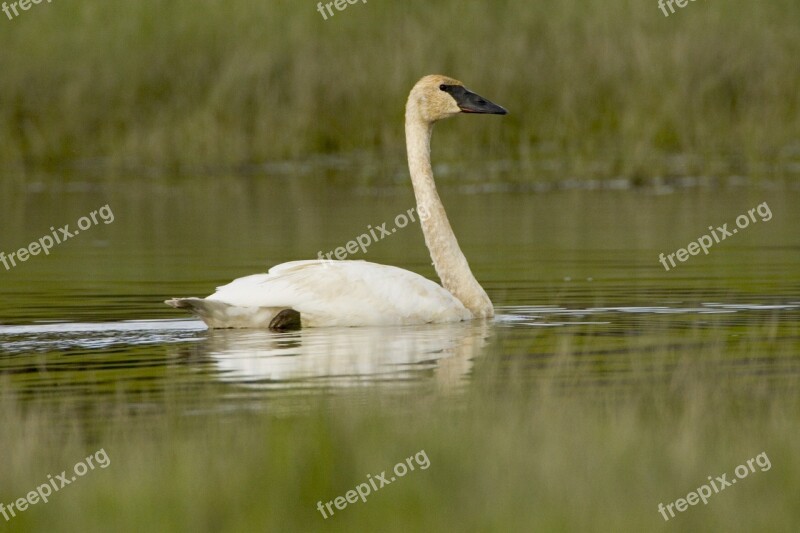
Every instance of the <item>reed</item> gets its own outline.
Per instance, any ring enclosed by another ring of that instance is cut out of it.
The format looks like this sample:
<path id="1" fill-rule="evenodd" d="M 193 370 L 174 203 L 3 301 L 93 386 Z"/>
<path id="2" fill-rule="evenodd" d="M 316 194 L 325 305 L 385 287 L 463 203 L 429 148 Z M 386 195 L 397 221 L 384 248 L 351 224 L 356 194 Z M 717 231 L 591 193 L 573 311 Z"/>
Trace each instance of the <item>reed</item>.
<path id="1" fill-rule="evenodd" d="M 105 173 L 181 174 L 246 170 L 277 160 L 307 160 L 326 154 L 381 161 L 402 168 L 403 154 L 402 112 L 407 91 L 420 76 L 434 72 L 448 73 L 511 110 L 510 116 L 438 133 L 435 150 L 439 160 L 469 165 L 488 159 L 517 161 L 524 181 L 546 177 L 639 178 L 694 174 L 796 177 L 800 150 L 800 34 L 796 30 L 800 6 L 791 0 L 731 0 L 722 5 L 700 2 L 665 19 L 655 3 L 614 0 L 597 4 L 573 0 L 465 2 L 459 0 L 390 2 L 369 2 L 323 21 L 313 2 L 188 0 L 131 2 L 89 0 L 39 5 L 11 21 L 0 17 L 0 165 L 17 171 L 98 169 Z"/>

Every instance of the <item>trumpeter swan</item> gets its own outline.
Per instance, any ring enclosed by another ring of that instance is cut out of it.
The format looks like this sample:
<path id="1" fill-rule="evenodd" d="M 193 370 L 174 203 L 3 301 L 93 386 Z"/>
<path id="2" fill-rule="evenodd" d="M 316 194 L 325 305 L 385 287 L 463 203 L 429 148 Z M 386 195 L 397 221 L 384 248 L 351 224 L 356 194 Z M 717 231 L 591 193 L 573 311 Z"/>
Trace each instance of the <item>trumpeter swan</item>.
<path id="1" fill-rule="evenodd" d="M 288 262 L 272 267 L 267 273 L 246 276 L 221 287 L 207 298 L 177 298 L 164 301 L 170 306 L 185 309 L 198 316 L 211 328 L 246 328 L 295 329 L 301 327 L 395 325 L 454 322 L 493 316 L 494 312 L 491 301 L 472 273 L 453 232 L 435 186 L 430 158 L 430 142 L 433 124 L 437 121 L 461 113 L 506 114 L 506 110 L 466 89 L 461 82 L 441 75 L 428 75 L 418 81 L 410 92 L 406 107 L 405 124 L 408 163 L 418 212 L 427 212 L 425 219 L 420 221 L 427 246 L 442 286 L 415 273 L 395 267 L 362 261 L 309 260 Z"/>

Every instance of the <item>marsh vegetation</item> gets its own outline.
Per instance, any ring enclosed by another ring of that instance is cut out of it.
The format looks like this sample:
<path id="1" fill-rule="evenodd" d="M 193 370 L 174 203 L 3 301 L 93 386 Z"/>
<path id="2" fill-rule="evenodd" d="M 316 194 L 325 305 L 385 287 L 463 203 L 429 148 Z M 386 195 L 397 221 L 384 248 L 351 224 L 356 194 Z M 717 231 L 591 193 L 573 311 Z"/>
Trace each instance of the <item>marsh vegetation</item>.
<path id="1" fill-rule="evenodd" d="M 651 3 L 616 0 L 602 3 L 510 0 L 481 2 L 411 0 L 359 6 L 324 22 L 313 7 L 287 1 L 145 0 L 133 3 L 88 0 L 77 4 L 55 3 L 4 23 L 0 38 L 0 96 L 0 162 L 15 169 L 58 168 L 99 169 L 126 174 L 156 173 L 162 175 L 265 171 L 264 163 L 337 157 L 358 160 L 355 177 L 372 182 L 387 178 L 404 160 L 402 113 L 407 89 L 425 73 L 452 74 L 511 111 L 506 121 L 482 122 L 440 131 L 435 146 L 441 162 L 458 165 L 464 173 L 487 158 L 519 162 L 526 171 L 502 172 L 503 165 L 479 169 L 484 179 L 626 178 L 634 180 L 691 175 L 797 178 L 800 157 L 800 38 L 797 31 L 800 6 L 791 0 L 730 0 L 723 9 L 702 2 L 667 19 Z"/>

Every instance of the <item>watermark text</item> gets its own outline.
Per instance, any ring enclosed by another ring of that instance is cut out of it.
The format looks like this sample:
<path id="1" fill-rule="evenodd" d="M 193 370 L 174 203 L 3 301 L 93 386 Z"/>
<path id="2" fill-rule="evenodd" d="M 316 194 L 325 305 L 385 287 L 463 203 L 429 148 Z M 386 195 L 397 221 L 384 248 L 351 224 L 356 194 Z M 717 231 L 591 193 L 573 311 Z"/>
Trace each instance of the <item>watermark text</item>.
<path id="1" fill-rule="evenodd" d="M 328 20 L 328 15 L 332 17 L 334 16 L 333 7 L 338 11 L 343 11 L 347 8 L 349 4 L 355 4 L 360 1 L 366 5 L 367 0 L 335 0 L 335 1 L 324 3 L 319 1 L 317 5 L 317 10 L 323 18 L 323 20 Z"/>
<path id="2" fill-rule="evenodd" d="M 70 476 L 64 471 L 54 477 L 50 474 L 47 475 L 47 481 L 28 493 L 27 495 L 7 504 L 0 502 L 0 512 L 7 522 L 22 512 L 41 501 L 47 504 L 49 496 L 75 481 L 97 466 L 104 469 L 110 465 L 110 459 L 103 448 L 93 454 L 88 456 L 82 461 L 77 462 L 72 469 L 74 475 Z"/>
<path id="3" fill-rule="evenodd" d="M 410 223 L 416 222 L 415 211 L 418 211 L 420 220 L 426 220 L 431 215 L 423 205 L 416 208 L 410 208 L 405 213 L 401 213 L 396 216 L 394 220 L 395 227 L 389 228 L 386 227 L 388 223 L 384 223 L 374 227 L 371 225 L 367 225 L 367 232 L 360 235 L 354 240 L 350 240 L 343 246 L 338 247 L 331 251 L 323 255 L 322 251 L 318 251 L 318 259 L 322 261 L 325 266 L 334 259 L 330 256 L 334 256 L 338 260 L 344 260 L 350 255 L 358 253 L 359 249 L 362 253 L 367 253 L 367 248 L 372 244 L 392 235 L 399 229 L 405 228 Z"/>
<path id="4" fill-rule="evenodd" d="M 772 218 L 772 213 L 767 203 L 763 202 L 756 207 L 748 210 L 746 214 L 739 215 L 735 221 L 737 228 L 728 229 L 728 222 L 718 227 L 709 226 L 710 234 L 703 235 L 697 241 L 690 242 L 686 248 L 680 248 L 676 252 L 666 255 L 662 252 L 659 256 L 659 261 L 664 267 L 666 271 L 670 271 L 667 260 L 673 269 L 676 265 L 675 259 L 681 262 L 685 262 L 690 256 L 698 255 L 701 250 L 707 255 L 711 247 L 738 233 L 739 229 L 745 229 L 752 223 L 759 222 L 755 215 L 757 213 L 763 222 L 769 222 Z"/>
<path id="5" fill-rule="evenodd" d="M 21 14 L 19 10 L 25 11 L 29 10 L 34 4 L 39 4 L 43 2 L 43 0 L 20 0 L 9 3 L 3 2 L 0 8 L 7 16 L 10 21 Z M 47 0 L 47 3 L 51 3 L 53 0 Z"/>
<path id="6" fill-rule="evenodd" d="M 756 469 L 753 463 L 759 467 L 761 472 L 765 472 L 771 469 L 771 463 L 765 451 L 755 457 L 747 460 L 746 464 L 742 464 L 736 467 L 734 471 L 735 478 L 733 475 L 729 481 L 726 472 L 712 480 L 712 476 L 708 476 L 709 484 L 703 484 L 694 491 L 688 493 L 685 498 L 679 498 L 673 502 L 667 504 L 659 503 L 658 507 L 658 511 L 666 522 L 676 516 L 675 511 L 684 512 L 690 506 L 697 505 L 701 500 L 705 506 L 711 496 L 718 493 L 735 484 L 737 480 L 746 478 L 751 473 L 755 473 Z"/>
<path id="7" fill-rule="evenodd" d="M 16 266 L 18 261 L 23 262 L 43 252 L 47 256 L 56 244 L 60 244 L 99 223 L 98 217 L 105 225 L 114 222 L 114 215 L 109 205 L 107 204 L 98 210 L 94 210 L 87 216 L 80 217 L 77 222 L 78 229 L 69 230 L 71 225 L 67 224 L 60 228 L 50 227 L 51 233 L 44 236 L 26 246 L 8 254 L 0 250 L 0 261 L 7 271 Z"/>
<path id="8" fill-rule="evenodd" d="M 405 461 L 397 463 L 392 470 L 393 475 L 387 479 L 386 470 L 374 476 L 367 474 L 367 482 L 359 484 L 353 489 L 346 492 L 344 496 L 339 496 L 325 503 L 320 500 L 317 504 L 317 509 L 321 513 L 323 518 L 326 519 L 335 513 L 333 507 L 339 510 L 345 509 L 348 504 L 357 503 L 360 498 L 362 502 L 367 502 L 367 496 L 376 491 L 404 476 L 410 471 L 415 471 L 415 463 L 422 470 L 426 470 L 430 465 L 430 461 L 425 451 L 421 450 L 412 456 L 405 459 Z"/>
<path id="9" fill-rule="evenodd" d="M 680 8 L 684 8 L 688 5 L 690 1 L 693 2 L 697 0 L 658 0 L 658 6 L 664 14 L 665 18 L 676 12 L 675 5 Z M 667 8 L 670 8 L 668 13 Z"/>

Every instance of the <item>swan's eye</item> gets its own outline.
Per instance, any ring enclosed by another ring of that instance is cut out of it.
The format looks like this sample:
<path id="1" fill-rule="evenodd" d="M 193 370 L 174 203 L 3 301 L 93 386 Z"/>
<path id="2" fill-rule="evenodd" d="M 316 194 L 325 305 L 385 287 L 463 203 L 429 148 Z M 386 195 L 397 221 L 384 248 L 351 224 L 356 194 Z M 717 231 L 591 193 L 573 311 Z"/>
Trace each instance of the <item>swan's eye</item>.
<path id="1" fill-rule="evenodd" d="M 439 89 L 442 91 L 446 91 L 446 85 L 444 84 L 440 84 Z"/>

